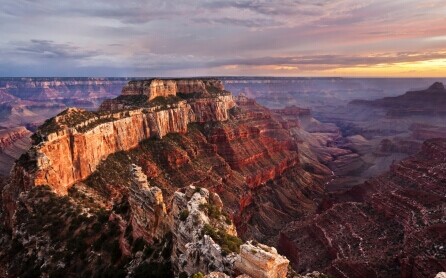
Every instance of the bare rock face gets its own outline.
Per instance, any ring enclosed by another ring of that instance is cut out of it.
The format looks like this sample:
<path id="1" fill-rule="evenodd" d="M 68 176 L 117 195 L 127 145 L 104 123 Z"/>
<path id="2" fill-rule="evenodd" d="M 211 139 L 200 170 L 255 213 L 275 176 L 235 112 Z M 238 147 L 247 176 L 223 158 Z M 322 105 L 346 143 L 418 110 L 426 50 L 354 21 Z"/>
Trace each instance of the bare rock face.
<path id="1" fill-rule="evenodd" d="M 10 172 L 15 160 L 20 157 L 21 154 L 26 151 L 31 147 L 31 141 L 30 137 L 32 133 L 24 127 L 20 127 L 10 128 L 0 130 L 0 175 L 9 175 L 9 171 Z"/>
<path id="2" fill-rule="evenodd" d="M 248 242 L 240 246 L 240 254 L 237 258 L 235 265 L 237 270 L 254 278 L 285 278 L 287 275 L 289 262 L 286 257 L 279 255 L 274 247 L 270 247 L 262 244 L 258 244 L 254 245 L 252 242 Z"/>
<path id="3" fill-rule="evenodd" d="M 170 133 L 186 133 L 188 124 L 195 122 L 224 121 L 229 118 L 228 112 L 234 105 L 231 94 L 210 98 L 198 98 L 188 102 L 182 101 L 167 107 L 153 107 L 141 109 L 135 109 L 123 112 L 102 112 L 97 114 L 77 109 L 69 109 L 63 112 L 42 126 L 35 136 L 39 142 L 34 145 L 28 153 L 27 157 L 34 158 L 36 164 L 33 168 L 32 185 L 51 185 L 58 194 L 65 194 L 68 188 L 76 182 L 85 178 L 94 172 L 98 164 L 109 155 L 118 151 L 125 151 L 137 146 L 140 141 L 154 137 L 161 138 Z M 22 186 L 26 189 L 29 186 Z"/>
<path id="4" fill-rule="evenodd" d="M 150 79 L 152 80 L 132 81 L 122 89 L 122 95 L 146 95 L 149 101 L 159 97 L 175 96 L 179 93 L 186 94 L 209 94 L 209 92 L 222 91 L 224 90 L 222 82 L 217 80 L 180 79 L 180 80 L 169 79 L 171 80 L 161 79 Z"/>
<path id="5" fill-rule="evenodd" d="M 195 187 L 191 185 L 182 192 L 179 191 L 174 194 L 171 214 L 173 218 L 173 222 L 172 231 L 174 235 L 174 245 L 172 259 L 172 263 L 176 265 L 176 271 L 177 275 L 181 272 L 185 273 L 189 276 L 199 272 L 206 274 L 213 272 L 223 272 L 228 274 L 232 274 L 236 253 L 224 249 L 210 236 L 217 232 L 222 236 L 229 236 L 236 237 L 237 235 L 235 228 L 231 221 L 221 213 L 222 209 L 222 204 L 220 198 L 217 194 L 211 194 L 207 189 Z"/>
<path id="6" fill-rule="evenodd" d="M 163 195 L 161 189 L 157 187 L 149 187 L 147 180 L 147 176 L 141 171 L 141 167 L 132 164 L 132 170 L 133 178 L 130 186 L 128 202 L 130 206 L 132 231 L 134 239 L 143 238 L 150 243 L 154 237 L 161 238 L 169 231 L 169 223 L 165 204 L 163 199 Z"/>

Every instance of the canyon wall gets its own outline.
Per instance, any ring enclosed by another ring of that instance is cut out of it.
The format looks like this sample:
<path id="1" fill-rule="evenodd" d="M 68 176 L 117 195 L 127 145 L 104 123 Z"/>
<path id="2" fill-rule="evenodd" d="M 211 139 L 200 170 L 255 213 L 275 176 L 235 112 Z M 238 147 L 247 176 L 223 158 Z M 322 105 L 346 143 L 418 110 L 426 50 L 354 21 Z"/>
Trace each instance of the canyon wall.
<path id="1" fill-rule="evenodd" d="M 124 95 L 143 95 L 147 96 L 149 101 L 154 99 L 157 97 L 166 97 L 170 95 L 175 96 L 180 93 L 185 94 L 208 94 L 217 91 L 223 91 L 224 89 L 222 82 L 217 80 L 180 79 L 182 80 L 168 79 L 150 79 L 152 80 L 135 81 L 131 81 L 123 88 L 122 93 Z"/>
<path id="2" fill-rule="evenodd" d="M 77 181 L 84 179 L 94 172 L 98 164 L 109 155 L 119 151 L 125 151 L 135 147 L 143 140 L 154 137 L 161 138 L 170 133 L 186 133 L 188 124 L 196 122 L 219 121 L 226 121 L 228 117 L 228 110 L 234 106 L 231 95 L 214 98 L 207 98 L 194 100 L 190 102 L 180 102 L 168 108 L 147 108 L 101 115 L 97 117 L 90 118 L 72 127 L 64 127 L 59 130 L 40 136 L 46 140 L 35 146 L 28 152 L 29 156 L 36 159 L 36 167 L 31 184 L 35 186 L 42 185 L 51 185 L 58 194 L 66 194 L 68 188 Z M 68 109 L 55 118 L 56 123 L 64 119 L 71 119 L 83 114 L 84 111 L 76 109 Z M 43 133 L 38 131 L 38 135 Z"/>
<path id="3" fill-rule="evenodd" d="M 391 170 L 381 176 L 369 180 L 365 183 L 357 186 L 346 192 L 333 195 L 321 204 L 320 213 L 305 221 L 294 222 L 287 225 L 281 233 L 279 244 L 279 248 L 290 260 L 297 272 L 305 271 L 308 267 L 339 277 L 434 277 L 437 272 L 446 270 L 446 222 L 445 218 L 446 190 L 444 183 L 446 176 L 445 160 L 446 156 L 446 139 L 431 139 L 424 143 L 419 153 L 391 166 Z"/>

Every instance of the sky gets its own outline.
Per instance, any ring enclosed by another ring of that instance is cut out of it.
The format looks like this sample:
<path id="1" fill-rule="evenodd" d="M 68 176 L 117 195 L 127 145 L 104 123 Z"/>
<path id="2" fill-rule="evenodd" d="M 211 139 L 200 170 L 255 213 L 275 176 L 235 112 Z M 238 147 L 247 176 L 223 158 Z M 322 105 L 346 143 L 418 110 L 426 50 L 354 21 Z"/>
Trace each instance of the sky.
<path id="1" fill-rule="evenodd" d="M 446 0 L 360 0 L 294 0 L 273 1 L 255 0 L 238 1 L 230 0 L 175 0 L 165 1 L 79 0 L 75 1 L 61 0 L 2 0 L 0 12 L 0 76 L 172 76 L 206 76 L 235 75 L 266 76 L 330 76 L 353 77 L 446 77 Z"/>

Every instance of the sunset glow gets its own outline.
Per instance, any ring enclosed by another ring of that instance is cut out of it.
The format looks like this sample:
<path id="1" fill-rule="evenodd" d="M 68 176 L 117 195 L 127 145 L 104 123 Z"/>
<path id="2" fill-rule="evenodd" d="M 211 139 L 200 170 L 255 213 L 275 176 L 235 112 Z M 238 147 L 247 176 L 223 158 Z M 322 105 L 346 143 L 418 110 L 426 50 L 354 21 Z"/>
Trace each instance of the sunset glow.
<path id="1" fill-rule="evenodd" d="M 207 0 L 191 1 L 95 1 L 93 5 L 87 0 L 77 1 L 75 6 L 67 2 L 39 1 L 11 0 L 3 1 L 0 13 L 0 28 L 3 36 L 0 45 L 0 76 L 170 76 L 225 75 L 319 76 L 406 77 L 446 77 L 445 63 L 446 55 L 446 3 L 441 0 L 418 1 L 414 0 L 370 1 L 339 0 L 335 1 L 269 1 L 213 1 Z"/>

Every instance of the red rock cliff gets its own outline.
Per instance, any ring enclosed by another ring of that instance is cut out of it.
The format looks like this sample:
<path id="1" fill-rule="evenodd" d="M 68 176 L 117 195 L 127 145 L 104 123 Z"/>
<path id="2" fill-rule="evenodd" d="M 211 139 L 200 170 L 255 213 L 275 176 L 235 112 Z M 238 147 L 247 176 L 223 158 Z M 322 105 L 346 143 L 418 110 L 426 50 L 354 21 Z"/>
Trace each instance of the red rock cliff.
<path id="1" fill-rule="evenodd" d="M 31 186 L 50 185 L 58 194 L 65 194 L 71 185 L 87 177 L 95 171 L 98 164 L 109 155 L 119 151 L 125 151 L 136 147 L 140 141 L 153 137 L 161 138 L 170 133 L 186 133 L 188 124 L 195 122 L 224 121 L 228 120 L 228 110 L 233 107 L 234 103 L 230 94 L 221 95 L 180 101 L 173 103 L 112 113 L 108 112 L 92 113 L 77 109 L 68 109 L 42 126 L 35 137 L 40 143 L 34 145 L 28 153 L 28 157 L 34 159 L 35 166 L 30 174 L 31 179 L 28 185 L 22 186 L 25 190 Z"/>

